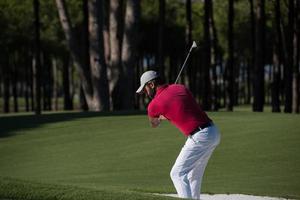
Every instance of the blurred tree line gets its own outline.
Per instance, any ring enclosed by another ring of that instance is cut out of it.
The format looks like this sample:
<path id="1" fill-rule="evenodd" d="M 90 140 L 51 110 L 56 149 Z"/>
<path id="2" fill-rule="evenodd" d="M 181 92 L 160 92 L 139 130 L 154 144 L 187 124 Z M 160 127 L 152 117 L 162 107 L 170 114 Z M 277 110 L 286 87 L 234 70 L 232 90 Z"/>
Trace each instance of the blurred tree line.
<path id="1" fill-rule="evenodd" d="M 145 71 L 151 69 L 158 70 L 165 82 L 170 83 L 174 82 L 193 40 L 200 46 L 193 54 L 179 82 L 188 86 L 205 110 L 218 110 L 222 108 L 232 111 L 236 105 L 251 104 L 254 111 L 263 111 L 265 105 L 272 105 L 272 112 L 292 112 L 299 113 L 300 100 L 299 96 L 300 40 L 300 0 L 146 0 L 112 0 L 108 1 L 94 0 L 55 0 L 51 1 L 33 0 L 0 0 L 0 46 L 1 50 L 0 67 L 0 93 L 3 112 L 26 110 L 40 114 L 42 110 L 77 109 L 99 111 L 144 109 L 148 102 L 146 98 L 134 95 L 139 83 L 139 77 Z"/>

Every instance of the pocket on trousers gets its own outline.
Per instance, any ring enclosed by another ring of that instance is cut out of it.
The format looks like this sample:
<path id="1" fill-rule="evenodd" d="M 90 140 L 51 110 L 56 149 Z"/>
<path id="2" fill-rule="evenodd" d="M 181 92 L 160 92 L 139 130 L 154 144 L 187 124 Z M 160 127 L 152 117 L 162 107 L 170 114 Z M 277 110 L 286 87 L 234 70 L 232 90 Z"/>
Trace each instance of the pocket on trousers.
<path id="1" fill-rule="evenodd" d="M 192 136 L 190 136 L 192 141 L 194 142 L 194 144 L 210 145 L 219 143 L 220 137 L 219 132 L 217 128 L 218 127 L 212 126 L 200 131 Z"/>

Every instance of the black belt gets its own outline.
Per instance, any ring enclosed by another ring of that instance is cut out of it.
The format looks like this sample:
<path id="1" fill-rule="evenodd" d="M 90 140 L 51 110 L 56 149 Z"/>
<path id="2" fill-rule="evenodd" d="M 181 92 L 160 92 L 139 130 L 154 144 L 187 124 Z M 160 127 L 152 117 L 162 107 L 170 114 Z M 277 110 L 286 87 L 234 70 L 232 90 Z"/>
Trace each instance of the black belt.
<path id="1" fill-rule="evenodd" d="M 189 134 L 189 135 L 193 135 L 198 132 L 205 128 L 212 126 L 214 124 L 211 122 L 207 122 L 209 123 L 206 123 L 198 127 Z"/>

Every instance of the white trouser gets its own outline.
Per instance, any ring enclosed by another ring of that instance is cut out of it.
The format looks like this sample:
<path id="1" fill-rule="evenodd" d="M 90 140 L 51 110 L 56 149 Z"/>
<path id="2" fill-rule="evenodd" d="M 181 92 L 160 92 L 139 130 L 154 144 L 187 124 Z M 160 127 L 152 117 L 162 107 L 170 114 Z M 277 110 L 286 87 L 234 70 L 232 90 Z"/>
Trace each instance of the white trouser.
<path id="1" fill-rule="evenodd" d="M 220 142 L 220 135 L 219 131 L 215 125 L 211 126 L 203 129 L 191 136 L 189 136 L 179 155 L 178 156 L 174 165 L 172 168 L 170 175 L 174 185 L 180 198 L 185 198 L 200 199 L 200 195 L 202 179 L 204 171 L 209 159 L 215 148 Z"/>

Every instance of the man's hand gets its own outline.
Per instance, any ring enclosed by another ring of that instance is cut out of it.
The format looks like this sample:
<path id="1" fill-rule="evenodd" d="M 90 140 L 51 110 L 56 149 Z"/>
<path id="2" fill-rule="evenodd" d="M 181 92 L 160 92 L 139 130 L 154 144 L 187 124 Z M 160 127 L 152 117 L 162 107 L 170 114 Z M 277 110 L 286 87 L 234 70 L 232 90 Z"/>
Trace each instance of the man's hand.
<path id="1" fill-rule="evenodd" d="M 162 115 L 161 115 L 157 118 L 155 118 L 149 117 L 149 120 L 152 127 L 155 128 L 159 126 L 162 120 L 167 120 L 167 118 Z"/>
<path id="2" fill-rule="evenodd" d="M 161 118 L 155 118 L 149 117 L 149 120 L 152 127 L 155 128 L 159 126 L 161 120 L 159 119 Z"/>

